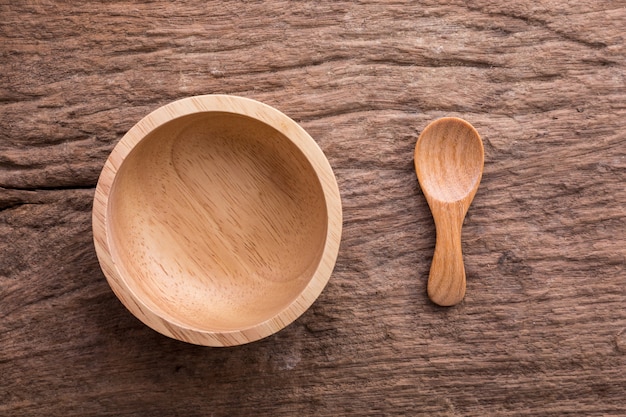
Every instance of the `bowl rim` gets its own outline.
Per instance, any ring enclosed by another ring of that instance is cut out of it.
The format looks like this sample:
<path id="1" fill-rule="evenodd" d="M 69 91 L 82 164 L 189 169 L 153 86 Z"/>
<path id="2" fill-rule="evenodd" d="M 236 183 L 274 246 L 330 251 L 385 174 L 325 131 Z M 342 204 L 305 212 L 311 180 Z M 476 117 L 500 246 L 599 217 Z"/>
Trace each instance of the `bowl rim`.
<path id="1" fill-rule="evenodd" d="M 332 273 L 338 254 L 342 229 L 342 213 L 341 200 L 337 182 L 330 163 L 317 143 L 299 124 L 275 108 L 255 100 L 231 95 L 211 94 L 183 98 L 160 107 L 145 116 L 128 131 L 115 146 L 106 161 L 99 177 L 95 192 L 92 213 L 93 238 L 97 256 L 102 270 L 112 290 L 129 311 L 149 327 L 169 337 L 193 344 L 218 347 L 239 345 L 259 340 L 277 332 L 293 322 L 307 310 L 319 296 L 325 287 Z M 152 132 L 169 122 L 182 117 L 205 112 L 229 113 L 249 117 L 272 127 L 293 143 L 304 155 L 316 173 L 325 198 L 328 222 L 323 252 L 317 267 L 307 285 L 293 301 L 274 316 L 260 323 L 236 330 L 210 331 L 191 327 L 169 317 L 165 317 L 154 311 L 135 294 L 127 284 L 112 256 L 108 219 L 109 196 L 117 173 L 125 159 L 138 144 Z"/>

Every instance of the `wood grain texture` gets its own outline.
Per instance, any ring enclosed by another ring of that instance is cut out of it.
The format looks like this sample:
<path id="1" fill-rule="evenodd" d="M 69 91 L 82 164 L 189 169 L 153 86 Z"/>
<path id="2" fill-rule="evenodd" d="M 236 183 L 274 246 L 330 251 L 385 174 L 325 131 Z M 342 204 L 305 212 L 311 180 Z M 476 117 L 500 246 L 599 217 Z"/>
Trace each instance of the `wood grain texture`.
<path id="1" fill-rule="evenodd" d="M 95 191 L 92 221 L 95 248 L 102 269 L 111 287 L 122 303 L 142 322 L 163 334 L 179 340 L 206 346 L 223 347 L 253 342 L 281 330 L 306 311 L 320 294 L 330 278 L 338 254 L 342 224 L 341 202 L 336 179 L 328 162 L 318 145 L 299 125 L 278 110 L 257 101 L 230 95 L 201 95 L 178 100 L 153 111 L 130 129 L 118 143 L 105 163 Z"/>
<path id="2" fill-rule="evenodd" d="M 466 276 L 462 252 L 462 228 L 465 217 L 478 189 L 484 167 L 484 148 L 480 136 L 473 126 L 465 120 L 454 117 L 445 117 L 429 123 L 419 136 L 414 153 L 414 163 L 418 181 L 432 213 L 436 229 L 436 241 L 427 286 L 427 292 L 430 300 L 441 306 L 452 306 L 461 302 L 465 296 L 466 286 Z"/>
<path id="3" fill-rule="evenodd" d="M 626 415 L 626 77 L 625 47 L 626 5 L 623 1 L 460 1 L 380 2 L 199 2 L 0 2 L 0 416 L 99 415 L 275 415 L 454 415 Z M 114 296 L 99 268 L 92 242 L 91 204 L 98 175 L 113 146 L 145 113 L 176 99 L 211 92 L 251 97 L 276 107 L 301 124 L 321 146 L 337 176 L 343 204 L 344 228 L 337 266 L 323 294 L 301 318 L 269 339 L 236 348 L 216 349 L 193 346 L 163 337 L 136 320 Z M 463 226 L 467 295 L 460 305 L 444 310 L 427 299 L 426 283 L 435 241 L 435 227 L 413 171 L 412 153 L 419 133 L 431 120 L 453 115 L 471 121 L 484 140 L 486 161 L 482 182 Z"/>

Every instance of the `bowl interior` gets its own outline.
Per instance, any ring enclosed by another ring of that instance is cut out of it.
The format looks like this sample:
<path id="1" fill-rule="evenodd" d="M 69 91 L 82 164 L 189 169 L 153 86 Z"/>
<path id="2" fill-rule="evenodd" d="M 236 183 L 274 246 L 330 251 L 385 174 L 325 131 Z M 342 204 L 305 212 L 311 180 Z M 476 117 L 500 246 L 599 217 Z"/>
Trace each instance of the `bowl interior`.
<path id="1" fill-rule="evenodd" d="M 111 188 L 108 207 L 108 234 L 113 260 L 126 284 L 145 305 L 167 319 L 185 327 L 207 331 L 239 330 L 256 325 L 276 315 L 294 301 L 304 289 L 316 270 L 324 250 L 328 218 L 323 190 L 315 171 L 300 149 L 286 136 L 261 121 L 232 113 L 204 112 L 177 118 L 154 130 L 138 143 L 122 163 Z"/>

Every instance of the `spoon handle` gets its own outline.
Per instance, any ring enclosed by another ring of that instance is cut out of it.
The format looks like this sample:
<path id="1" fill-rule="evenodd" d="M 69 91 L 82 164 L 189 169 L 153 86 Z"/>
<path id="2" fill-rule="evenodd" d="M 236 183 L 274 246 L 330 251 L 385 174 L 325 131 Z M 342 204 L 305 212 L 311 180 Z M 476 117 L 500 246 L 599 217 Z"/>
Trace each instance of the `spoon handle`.
<path id="1" fill-rule="evenodd" d="M 433 213 L 436 229 L 436 243 L 427 286 L 429 298 L 435 303 L 442 306 L 450 306 L 460 303 L 464 297 L 466 288 L 466 278 L 461 245 L 461 229 L 466 210 L 461 205 L 453 204 L 453 207 L 433 207 Z"/>

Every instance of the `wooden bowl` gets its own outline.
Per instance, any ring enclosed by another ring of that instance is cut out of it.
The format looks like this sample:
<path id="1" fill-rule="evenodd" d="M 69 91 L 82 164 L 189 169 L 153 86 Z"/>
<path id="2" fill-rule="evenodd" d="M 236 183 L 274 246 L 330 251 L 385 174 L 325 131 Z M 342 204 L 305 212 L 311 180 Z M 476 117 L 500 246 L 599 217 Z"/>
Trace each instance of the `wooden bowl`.
<path id="1" fill-rule="evenodd" d="M 274 108 L 250 99 L 221 95 L 209 95 L 183 99 L 159 108 L 138 122 L 117 144 L 105 164 L 96 189 L 93 210 L 93 226 L 95 246 L 102 269 L 112 289 L 125 306 L 144 323 L 162 334 L 187 342 L 210 346 L 233 346 L 257 340 L 274 333 L 291 323 L 315 301 L 328 281 L 337 258 L 342 226 L 340 194 L 331 167 L 318 145 L 298 124 Z"/>

